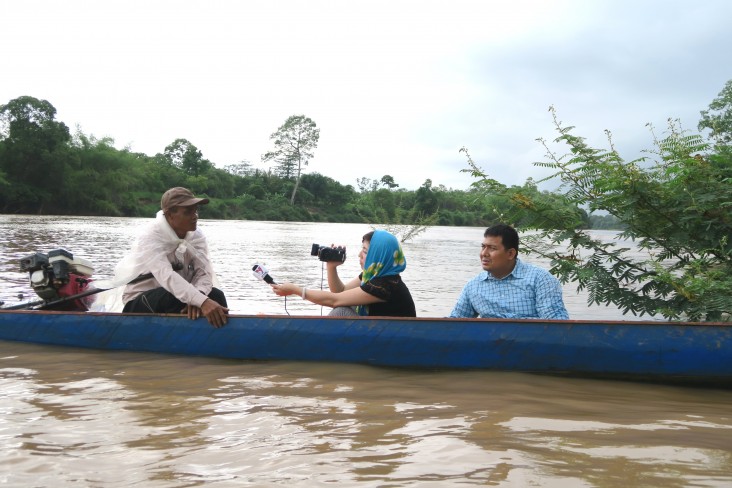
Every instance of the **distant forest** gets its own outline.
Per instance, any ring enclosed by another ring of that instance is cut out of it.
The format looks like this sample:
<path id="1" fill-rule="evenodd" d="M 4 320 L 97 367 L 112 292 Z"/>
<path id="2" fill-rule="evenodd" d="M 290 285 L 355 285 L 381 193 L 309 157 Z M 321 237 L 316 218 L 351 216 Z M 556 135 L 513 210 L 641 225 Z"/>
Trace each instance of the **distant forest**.
<path id="1" fill-rule="evenodd" d="M 202 209 L 202 218 L 285 221 L 358 222 L 377 224 L 468 226 L 486 226 L 499 221 L 509 207 L 504 197 L 487 195 L 476 190 L 454 190 L 428 179 L 415 191 L 403 189 L 390 175 L 368 175 L 358 179 L 355 186 L 343 184 L 319 173 L 306 173 L 303 166 L 289 156 L 271 159 L 272 169 L 255 169 L 247 161 L 220 169 L 203 157 L 201 151 L 187 139 L 175 139 L 163 152 L 152 156 L 126 149 L 116 149 L 112 138 L 96 138 L 78 131 L 72 135 L 65 123 L 55 120 L 56 109 L 47 101 L 25 96 L 10 101 L 0 107 L 0 213 L 150 217 L 159 209 L 160 195 L 170 187 L 185 186 L 196 194 L 208 196 L 212 202 Z M 539 190 L 530 178 L 521 188 L 528 195 L 536 195 L 577 214 L 583 228 L 619 229 L 618 221 L 610 216 L 591 216 L 583 209 L 569 206 L 562 195 Z"/>

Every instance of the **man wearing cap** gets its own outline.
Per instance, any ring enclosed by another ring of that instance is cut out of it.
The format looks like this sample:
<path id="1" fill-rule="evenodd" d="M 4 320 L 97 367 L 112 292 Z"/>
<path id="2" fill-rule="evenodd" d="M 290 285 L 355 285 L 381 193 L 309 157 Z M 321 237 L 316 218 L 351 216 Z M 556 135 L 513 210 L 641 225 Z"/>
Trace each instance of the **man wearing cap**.
<path id="1" fill-rule="evenodd" d="M 161 200 L 161 208 L 152 224 L 144 230 L 134 245 L 131 253 L 117 266 L 117 274 L 126 273 L 129 277 L 151 272 L 153 278 L 126 286 L 122 298 L 124 313 L 186 313 L 191 320 L 205 315 L 211 325 L 218 328 L 227 323 L 227 303 L 223 292 L 214 286 L 216 277 L 208 256 L 207 240 L 197 226 L 199 205 L 209 204 L 208 198 L 197 198 L 187 188 L 175 187 L 165 192 Z"/>

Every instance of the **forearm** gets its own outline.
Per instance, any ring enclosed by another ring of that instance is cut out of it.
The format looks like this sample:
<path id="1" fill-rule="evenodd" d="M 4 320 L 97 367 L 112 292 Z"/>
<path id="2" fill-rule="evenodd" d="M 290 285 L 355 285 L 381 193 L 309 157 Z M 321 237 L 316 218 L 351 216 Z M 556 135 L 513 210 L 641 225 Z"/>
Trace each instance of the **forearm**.
<path id="1" fill-rule="evenodd" d="M 537 293 L 536 304 L 537 312 L 540 318 L 566 320 L 569 316 L 563 301 L 562 289 L 559 282 L 549 282 L 541 289 L 540 293 Z"/>
<path id="2" fill-rule="evenodd" d="M 161 286 L 175 296 L 177 299 L 186 304 L 198 307 L 205 301 L 206 297 L 201 291 L 192 284 L 188 282 L 181 276 L 172 270 L 169 266 L 161 266 L 152 270 L 152 274 Z"/>
<path id="3" fill-rule="evenodd" d="M 327 278 L 329 290 L 332 292 L 337 293 L 344 291 L 345 286 L 338 274 L 337 267 L 329 265 L 327 269 Z"/>
<path id="4" fill-rule="evenodd" d="M 302 287 L 304 288 L 300 288 L 300 295 L 302 298 L 315 304 L 334 308 L 341 305 L 337 305 L 338 299 L 338 294 L 331 291 L 313 289 L 309 289 Z"/>
<path id="5" fill-rule="evenodd" d="M 316 304 L 333 308 L 344 306 L 348 306 L 365 305 L 382 301 L 376 297 L 365 292 L 360 288 L 351 289 L 338 293 L 322 290 L 305 288 L 291 283 L 273 284 L 272 286 L 273 290 L 277 295 L 282 296 L 297 295 L 306 300 Z"/>
<path id="6" fill-rule="evenodd" d="M 464 288 L 460 295 L 449 316 L 449 317 L 454 318 L 473 318 L 479 315 L 477 311 L 473 307 L 468 296 L 468 291 Z"/>

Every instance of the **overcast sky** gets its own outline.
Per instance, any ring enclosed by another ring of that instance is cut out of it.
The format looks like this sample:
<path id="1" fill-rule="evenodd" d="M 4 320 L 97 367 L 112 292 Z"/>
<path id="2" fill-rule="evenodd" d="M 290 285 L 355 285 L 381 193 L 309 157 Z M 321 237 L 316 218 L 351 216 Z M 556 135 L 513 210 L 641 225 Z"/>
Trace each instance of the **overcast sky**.
<path id="1" fill-rule="evenodd" d="M 676 1 L 670 0 L 465 1 L 461 0 L 372 1 L 154 1 L 50 1 L 18 0 L 0 2 L 2 56 L 0 60 L 0 105 L 24 94 L 49 101 L 58 111 L 56 119 L 95 137 L 113 137 L 116 147 L 154 155 L 178 138 L 185 138 L 201 150 L 204 157 L 220 167 L 246 160 L 261 168 L 260 156 L 272 148 L 270 136 L 291 115 L 306 114 L 321 129 L 319 146 L 306 172 L 317 172 L 354 186 L 358 177 L 379 179 L 388 173 L 402 188 L 417 189 L 427 178 L 451 188 L 466 189 L 473 180 L 460 170 L 468 166 L 459 149 L 466 146 L 475 161 L 502 183 L 517 184 L 546 174 L 531 163 L 543 160 L 544 150 L 535 139 L 555 137 L 548 107 L 553 104 L 561 120 L 593 144 L 605 146 L 604 129 L 611 130 L 624 158 L 633 159 L 652 144 L 646 123 L 663 133 L 668 118 L 679 118 L 684 128 L 695 129 L 700 116 L 732 76 L 732 2 L 725 0 Z"/>

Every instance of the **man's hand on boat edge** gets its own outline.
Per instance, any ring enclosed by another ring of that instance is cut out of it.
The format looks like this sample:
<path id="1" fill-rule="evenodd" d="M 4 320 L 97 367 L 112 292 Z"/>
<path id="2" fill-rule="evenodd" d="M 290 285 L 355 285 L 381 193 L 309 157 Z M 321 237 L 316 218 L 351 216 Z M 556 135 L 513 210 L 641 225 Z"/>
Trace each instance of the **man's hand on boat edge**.
<path id="1" fill-rule="evenodd" d="M 212 299 L 209 298 L 205 300 L 200 308 L 188 304 L 181 312 L 188 314 L 188 318 L 194 320 L 202 316 L 206 317 L 209 323 L 213 326 L 217 328 L 223 327 L 228 321 L 228 308 L 224 307 Z"/>

